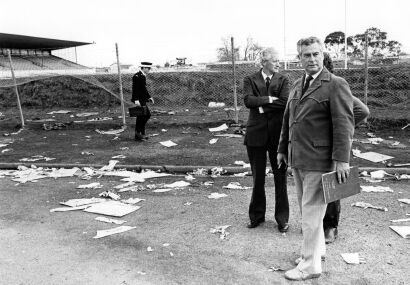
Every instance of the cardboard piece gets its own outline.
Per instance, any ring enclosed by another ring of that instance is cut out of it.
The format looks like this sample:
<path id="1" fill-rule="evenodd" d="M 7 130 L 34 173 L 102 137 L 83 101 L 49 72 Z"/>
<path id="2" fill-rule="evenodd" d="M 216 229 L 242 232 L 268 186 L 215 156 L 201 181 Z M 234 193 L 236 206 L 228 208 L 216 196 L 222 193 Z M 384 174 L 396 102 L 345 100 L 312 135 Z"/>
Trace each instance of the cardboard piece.
<path id="1" fill-rule="evenodd" d="M 120 217 L 124 216 L 139 209 L 141 207 L 137 206 L 123 203 L 118 201 L 115 201 L 111 200 L 113 201 L 108 201 L 100 203 L 94 204 L 84 210 L 84 211 L 92 213 L 94 213 L 111 216 Z"/>
<path id="2" fill-rule="evenodd" d="M 394 157 L 374 152 L 368 152 L 362 153 L 359 151 L 355 151 L 353 152 L 354 156 L 371 161 L 376 163 L 388 160 L 394 158 Z"/>
<path id="3" fill-rule="evenodd" d="M 404 238 L 410 238 L 410 226 L 390 226 L 391 229 Z"/>
<path id="4" fill-rule="evenodd" d="M 127 226 L 120 226 L 118 227 L 106 230 L 98 230 L 96 236 L 92 237 L 96 239 L 111 235 L 128 231 L 136 228 L 137 227 Z"/>
<path id="5" fill-rule="evenodd" d="M 323 174 L 322 177 L 322 183 L 325 202 L 328 203 L 348 197 L 355 195 L 360 193 L 360 182 L 359 178 L 358 167 L 356 166 L 354 167 L 350 167 L 350 173 L 348 178 L 345 183 L 338 183 L 337 176 L 335 171 Z"/>
<path id="6" fill-rule="evenodd" d="M 226 123 L 222 124 L 221 126 L 213 128 L 209 128 L 209 131 L 212 132 L 224 131 L 228 129 L 228 125 L 227 127 Z"/>
<path id="7" fill-rule="evenodd" d="M 169 140 L 167 141 L 160 142 L 161 145 L 168 147 L 172 147 L 178 145 L 170 140 Z"/>

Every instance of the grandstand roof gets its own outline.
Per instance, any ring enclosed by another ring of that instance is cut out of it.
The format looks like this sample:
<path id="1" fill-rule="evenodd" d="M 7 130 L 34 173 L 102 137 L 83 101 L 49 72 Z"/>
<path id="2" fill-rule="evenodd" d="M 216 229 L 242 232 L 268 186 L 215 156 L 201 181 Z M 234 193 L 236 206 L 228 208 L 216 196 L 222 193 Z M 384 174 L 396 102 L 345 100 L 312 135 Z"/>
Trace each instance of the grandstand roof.
<path id="1" fill-rule="evenodd" d="M 20 35 L 0 33 L 0 48 L 23 49 L 53 50 L 61 49 L 79 46 L 91 44 L 92 43 L 61 40 L 45 38 Z"/>

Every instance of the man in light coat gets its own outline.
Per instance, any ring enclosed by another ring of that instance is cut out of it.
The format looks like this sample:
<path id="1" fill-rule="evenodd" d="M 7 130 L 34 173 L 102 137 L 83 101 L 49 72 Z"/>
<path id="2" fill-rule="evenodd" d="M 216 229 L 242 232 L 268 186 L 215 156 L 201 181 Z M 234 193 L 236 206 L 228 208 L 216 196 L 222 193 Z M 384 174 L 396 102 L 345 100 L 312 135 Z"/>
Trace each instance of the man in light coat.
<path id="1" fill-rule="evenodd" d="M 323 219 L 326 209 L 321 181 L 322 174 L 332 171 L 336 171 L 339 183 L 345 182 L 349 175 L 349 168 L 350 152 L 354 131 L 353 98 L 348 84 L 345 80 L 330 73 L 323 65 L 323 45 L 316 36 L 300 40 L 300 60 L 305 72 L 304 76 L 294 83 L 289 95 L 289 99 L 285 110 L 277 158 L 278 165 L 289 162 L 293 172 L 298 201 L 302 217 L 303 242 L 301 253 L 301 257 L 296 260 L 297 267 L 284 273 L 286 278 L 292 280 L 303 280 L 320 277 L 322 271 L 321 264 L 321 257 L 325 255 L 325 244 L 323 228 Z"/>

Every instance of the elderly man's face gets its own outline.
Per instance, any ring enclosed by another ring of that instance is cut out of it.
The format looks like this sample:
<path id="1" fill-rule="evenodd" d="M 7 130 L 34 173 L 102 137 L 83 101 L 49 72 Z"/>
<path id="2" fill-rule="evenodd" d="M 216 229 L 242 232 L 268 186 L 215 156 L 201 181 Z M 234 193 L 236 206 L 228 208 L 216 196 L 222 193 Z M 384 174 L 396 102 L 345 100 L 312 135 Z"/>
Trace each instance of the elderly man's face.
<path id="1" fill-rule="evenodd" d="M 323 58 L 324 60 L 323 52 L 320 46 L 317 42 L 312 44 L 307 46 L 303 45 L 301 48 L 301 53 L 300 58 L 302 66 L 308 74 L 312 75 L 320 71 L 323 66 Z"/>
<path id="2" fill-rule="evenodd" d="M 279 60 L 275 57 L 271 56 L 273 57 L 266 58 L 262 60 L 262 64 L 263 68 L 267 70 L 272 73 L 277 72 L 278 72 L 280 65 Z"/>

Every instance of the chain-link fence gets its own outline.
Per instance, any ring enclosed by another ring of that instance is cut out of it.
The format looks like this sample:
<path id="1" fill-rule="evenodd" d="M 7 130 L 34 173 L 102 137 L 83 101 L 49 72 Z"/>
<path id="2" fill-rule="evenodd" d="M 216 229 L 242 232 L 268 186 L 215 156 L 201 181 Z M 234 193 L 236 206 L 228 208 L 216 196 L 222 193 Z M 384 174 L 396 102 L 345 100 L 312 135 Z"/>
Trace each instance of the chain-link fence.
<path id="1" fill-rule="evenodd" d="M 0 105 L 3 110 L 18 114 L 15 86 L 18 92 L 23 110 L 29 108 L 50 109 L 63 108 L 98 109 L 102 114 L 105 109 L 121 116 L 121 97 L 119 75 L 114 47 L 111 52 L 113 65 L 106 68 L 88 68 L 66 59 L 49 54 L 10 54 L 0 54 Z M 147 83 L 151 94 L 155 99 L 155 105 L 151 107 L 158 115 L 171 113 L 175 115 L 194 116 L 203 116 L 204 112 L 218 112 L 230 119 L 235 119 L 234 95 L 236 93 L 240 120 L 246 120 L 247 110 L 243 105 L 243 78 L 261 69 L 258 62 L 235 62 L 235 75 L 232 62 L 192 65 L 185 64 L 166 67 L 155 67 L 147 77 Z M 335 74 L 344 77 L 348 82 L 354 95 L 368 103 L 371 113 L 371 117 L 404 120 L 410 120 L 409 106 L 410 102 L 410 64 L 394 62 L 367 68 L 368 82 L 366 87 L 366 70 L 363 65 L 354 65 L 350 62 L 348 69 L 335 68 Z M 121 79 L 125 110 L 130 103 L 132 88 L 132 76 L 139 68 L 121 64 Z M 287 64 L 288 69 L 280 71 L 289 76 L 291 83 L 304 73 L 297 64 Z M 15 78 L 12 78 L 10 66 L 13 66 Z"/>

